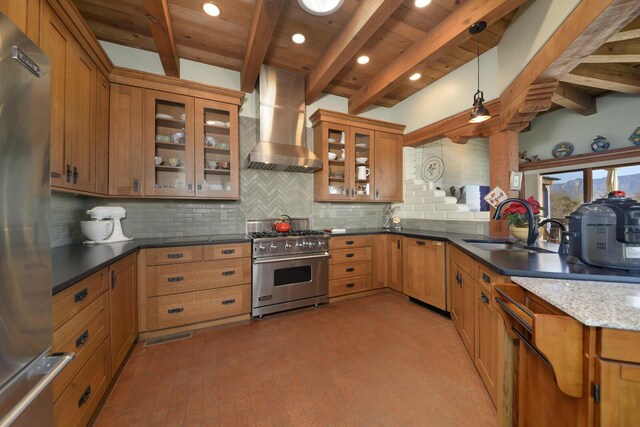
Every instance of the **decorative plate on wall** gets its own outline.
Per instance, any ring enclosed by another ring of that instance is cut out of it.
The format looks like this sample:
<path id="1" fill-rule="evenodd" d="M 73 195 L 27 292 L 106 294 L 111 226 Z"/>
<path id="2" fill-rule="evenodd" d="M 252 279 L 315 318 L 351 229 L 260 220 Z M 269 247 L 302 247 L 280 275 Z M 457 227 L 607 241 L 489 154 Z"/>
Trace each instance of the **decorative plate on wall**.
<path id="1" fill-rule="evenodd" d="M 638 127 L 635 131 L 629 138 L 629 139 L 632 143 L 636 145 L 640 145 L 640 127 Z"/>
<path id="2" fill-rule="evenodd" d="M 442 159 L 436 156 L 432 156 L 427 159 L 424 163 L 422 169 L 422 177 L 425 182 L 435 182 L 439 180 L 442 176 L 444 172 L 444 164 Z"/>
<path id="3" fill-rule="evenodd" d="M 569 156 L 573 153 L 574 147 L 572 143 L 570 142 L 561 142 L 557 144 L 556 144 L 552 150 L 552 154 L 554 158 L 565 157 Z"/>

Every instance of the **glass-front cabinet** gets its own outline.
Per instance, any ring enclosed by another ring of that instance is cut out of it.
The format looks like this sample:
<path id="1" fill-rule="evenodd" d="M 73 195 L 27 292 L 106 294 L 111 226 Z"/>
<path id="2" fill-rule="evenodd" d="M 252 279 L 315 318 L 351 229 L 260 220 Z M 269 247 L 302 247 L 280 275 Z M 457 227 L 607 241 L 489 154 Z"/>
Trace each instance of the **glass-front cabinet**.
<path id="1" fill-rule="evenodd" d="M 145 122 L 144 134 L 145 142 L 145 195 L 160 196 L 235 199 L 239 198 L 238 110 L 237 105 L 151 90 L 145 90 L 144 110 Z"/>
<path id="2" fill-rule="evenodd" d="M 314 150 L 316 155 L 323 159 L 323 168 L 314 173 L 314 201 L 386 202 L 402 201 L 402 133 L 405 126 L 320 109 L 310 117 L 314 130 Z M 377 148 L 379 136 L 381 138 L 383 151 Z M 378 160 L 376 153 L 383 157 Z"/>
<path id="3" fill-rule="evenodd" d="M 145 194 L 161 196 L 190 196 L 195 195 L 193 177 L 194 164 L 193 105 L 193 99 L 185 96 L 156 91 L 146 90 L 144 103 L 146 148 L 145 163 Z"/>
<path id="4" fill-rule="evenodd" d="M 218 102 L 196 99 L 195 104 L 196 116 L 195 121 L 196 131 L 195 129 L 196 195 L 204 197 L 235 198 L 239 197 L 238 178 L 239 173 L 238 132 L 238 116 L 237 107 Z"/>

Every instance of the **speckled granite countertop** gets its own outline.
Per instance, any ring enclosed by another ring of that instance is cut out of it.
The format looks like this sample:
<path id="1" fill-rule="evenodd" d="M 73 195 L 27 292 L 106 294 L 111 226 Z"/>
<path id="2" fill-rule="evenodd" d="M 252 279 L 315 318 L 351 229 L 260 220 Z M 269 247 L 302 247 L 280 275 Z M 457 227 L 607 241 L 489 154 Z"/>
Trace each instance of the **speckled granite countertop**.
<path id="1" fill-rule="evenodd" d="M 585 325 L 590 326 L 640 331 L 640 288 L 637 284 L 571 280 L 523 277 L 511 277 L 514 282 L 571 316 Z"/>

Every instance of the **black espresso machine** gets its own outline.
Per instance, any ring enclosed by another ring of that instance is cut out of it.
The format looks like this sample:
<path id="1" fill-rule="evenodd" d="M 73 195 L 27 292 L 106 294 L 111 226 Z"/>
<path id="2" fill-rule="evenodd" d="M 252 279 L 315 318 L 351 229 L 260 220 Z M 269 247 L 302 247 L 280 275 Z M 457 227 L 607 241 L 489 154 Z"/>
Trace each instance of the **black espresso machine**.
<path id="1" fill-rule="evenodd" d="M 608 197 L 599 199 L 591 203 L 583 204 L 569 216 L 569 251 L 570 261 L 581 261 L 586 264 L 603 267 L 631 270 L 640 270 L 640 203 L 632 198 L 627 198 L 623 191 L 615 191 L 608 194 Z"/>

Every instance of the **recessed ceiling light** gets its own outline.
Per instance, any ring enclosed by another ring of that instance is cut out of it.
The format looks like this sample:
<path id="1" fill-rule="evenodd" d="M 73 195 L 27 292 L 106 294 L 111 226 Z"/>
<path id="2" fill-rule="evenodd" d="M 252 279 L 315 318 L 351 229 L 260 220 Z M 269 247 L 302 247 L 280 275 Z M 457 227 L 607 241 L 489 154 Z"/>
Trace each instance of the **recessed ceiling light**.
<path id="1" fill-rule="evenodd" d="M 421 74 L 419 73 L 415 73 L 409 77 L 410 80 L 415 81 L 421 78 Z"/>
<path id="2" fill-rule="evenodd" d="M 305 42 L 306 39 L 304 35 L 299 33 L 297 33 L 292 35 L 292 41 L 297 44 L 301 44 Z"/>
<path id="3" fill-rule="evenodd" d="M 415 5 L 416 7 L 421 8 L 425 7 L 431 3 L 431 0 L 415 0 Z"/>
<path id="4" fill-rule="evenodd" d="M 203 10 L 207 15 L 211 16 L 216 17 L 220 15 L 220 11 L 219 7 L 212 3 L 208 2 L 202 5 Z"/>
<path id="5" fill-rule="evenodd" d="M 365 55 L 363 55 L 357 58 L 357 62 L 360 64 L 367 64 L 369 61 L 371 59 L 367 56 Z"/>
<path id="6" fill-rule="evenodd" d="M 341 7 L 344 0 L 298 0 L 299 5 L 307 12 L 314 15 L 321 16 L 329 15 L 337 10 Z"/>

